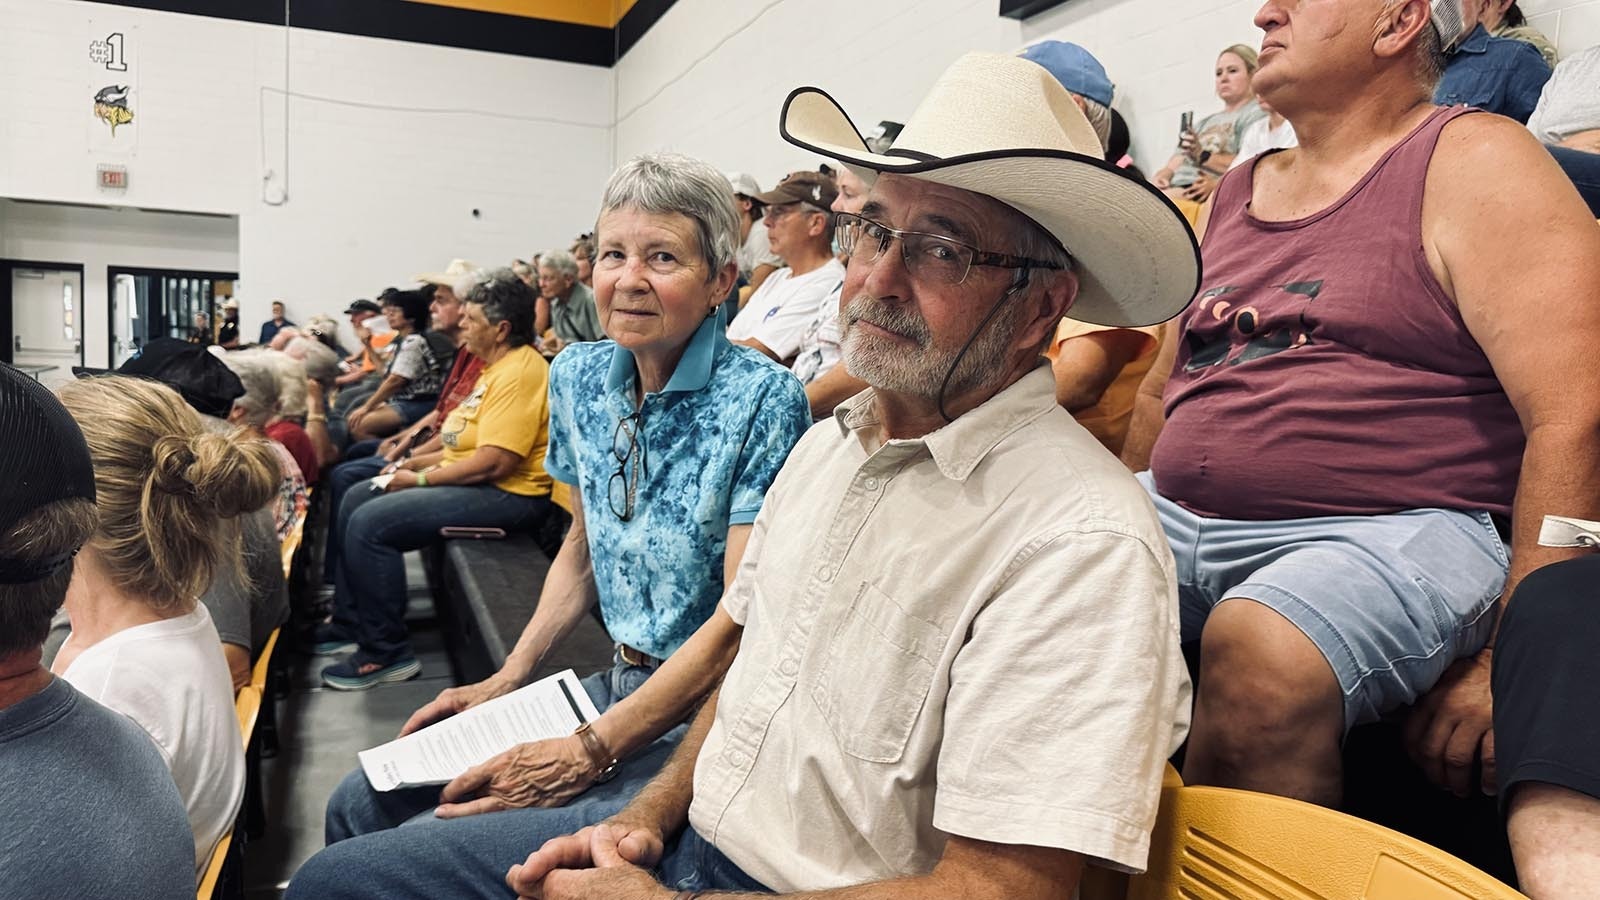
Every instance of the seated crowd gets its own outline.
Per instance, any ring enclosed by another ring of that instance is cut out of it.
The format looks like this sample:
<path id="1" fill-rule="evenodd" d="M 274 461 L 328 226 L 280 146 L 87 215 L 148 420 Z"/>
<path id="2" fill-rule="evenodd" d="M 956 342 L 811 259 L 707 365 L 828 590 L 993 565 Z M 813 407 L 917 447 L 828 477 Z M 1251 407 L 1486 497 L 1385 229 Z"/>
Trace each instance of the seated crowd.
<path id="1" fill-rule="evenodd" d="M 0 453 L 20 488 L 0 508 L 0 766 L 24 790 L 0 795 L 0 847 L 23 847 L 23 896 L 75 896 L 134 877 L 142 897 L 183 896 L 239 806 L 244 771 L 228 693 L 288 611 L 275 551 L 318 490 L 328 516 L 321 589 L 309 606 L 323 685 L 348 692 L 415 677 L 402 553 L 437 543 L 441 527 L 563 533 L 516 647 L 489 679 L 444 690 L 404 724 L 405 735 L 522 687 L 592 611 L 615 643 L 614 664 L 581 680 L 600 717 L 569 736 L 518 745 L 439 787 L 377 791 L 356 767 L 327 800 L 326 845 L 289 883 L 289 898 L 505 897 L 664 900 L 798 893 L 820 898 L 1070 898 L 1088 867 L 1144 869 L 1169 758 L 1187 783 L 1249 789 L 1338 808 L 1344 798 L 1343 742 L 1354 727 L 1399 720 L 1414 763 L 1441 789 L 1498 798 L 1523 891 L 1538 899 L 1591 896 L 1600 868 L 1600 703 L 1591 688 L 1600 624 L 1600 369 L 1585 361 L 1600 330 L 1600 47 L 1563 59 L 1507 0 L 1269 0 L 1256 16 L 1261 48 L 1228 46 L 1215 66 L 1220 110 L 1192 124 L 1148 183 L 1131 164 L 1111 78 L 1084 46 L 1046 40 L 1012 56 L 973 52 L 947 68 L 884 153 L 820 87 L 795 90 L 781 109 L 782 138 L 827 162 L 772 184 L 665 152 L 627 160 L 605 184 L 592 234 L 500 269 L 460 260 L 346 307 L 353 353 L 327 315 L 295 325 L 277 303 L 254 348 L 155 341 L 116 373 L 91 373 L 54 395 L 0 366 Z"/>

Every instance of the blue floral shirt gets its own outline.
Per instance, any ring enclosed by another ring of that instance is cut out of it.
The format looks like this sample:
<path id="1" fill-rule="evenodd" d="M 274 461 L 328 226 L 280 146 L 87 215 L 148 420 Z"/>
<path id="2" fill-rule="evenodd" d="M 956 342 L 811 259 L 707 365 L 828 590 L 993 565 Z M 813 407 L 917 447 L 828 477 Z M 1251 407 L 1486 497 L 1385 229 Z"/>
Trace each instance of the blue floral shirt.
<path id="1" fill-rule="evenodd" d="M 799 381 L 759 352 L 729 343 L 715 316 L 699 327 L 663 391 L 646 394 L 638 412 L 635 442 L 618 423 L 635 413 L 636 370 L 632 354 L 611 340 L 571 345 L 558 355 L 550 370 L 550 427 L 545 469 L 556 480 L 579 487 L 603 619 L 613 639 L 661 659 L 670 655 L 713 613 L 722 593 L 728 526 L 752 523 L 789 452 L 812 423 L 808 403 Z M 621 520 L 630 502 L 619 472 L 619 456 L 627 456 L 632 492 L 630 520 Z M 641 463 L 635 470 L 629 444 Z"/>

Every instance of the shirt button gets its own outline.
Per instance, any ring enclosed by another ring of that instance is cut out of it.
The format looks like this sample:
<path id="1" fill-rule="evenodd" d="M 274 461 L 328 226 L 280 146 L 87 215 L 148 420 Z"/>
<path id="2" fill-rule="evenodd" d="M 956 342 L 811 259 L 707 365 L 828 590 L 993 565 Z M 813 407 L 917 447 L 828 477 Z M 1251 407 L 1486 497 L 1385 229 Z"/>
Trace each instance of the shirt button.
<path id="1" fill-rule="evenodd" d="M 817 575 L 819 579 L 825 582 L 831 580 L 833 572 L 828 566 L 824 565 L 818 569 Z"/>
<path id="2" fill-rule="evenodd" d="M 877 478 L 869 477 L 863 481 L 863 487 L 868 491 L 876 491 L 879 485 Z"/>
<path id="3" fill-rule="evenodd" d="M 740 768 L 744 766 L 747 761 L 745 755 L 736 750 L 730 750 L 725 755 L 726 761 L 732 766 L 736 768 Z"/>
<path id="4" fill-rule="evenodd" d="M 798 672 L 798 663 L 793 659 L 784 659 L 780 665 L 779 670 L 781 674 L 787 677 L 792 677 Z"/>

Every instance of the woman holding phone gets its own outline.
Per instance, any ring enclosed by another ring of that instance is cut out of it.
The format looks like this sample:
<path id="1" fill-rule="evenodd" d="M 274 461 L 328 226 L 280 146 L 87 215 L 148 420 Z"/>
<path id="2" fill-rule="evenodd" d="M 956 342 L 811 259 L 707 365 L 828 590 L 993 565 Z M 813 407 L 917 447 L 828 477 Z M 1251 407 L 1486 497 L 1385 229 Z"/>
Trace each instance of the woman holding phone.
<path id="1" fill-rule="evenodd" d="M 1178 152 L 1152 176 L 1152 182 L 1178 204 L 1190 219 L 1215 188 L 1216 181 L 1228 168 L 1239 148 L 1241 138 L 1246 128 L 1265 115 L 1256 102 L 1251 83 L 1257 67 L 1257 52 L 1246 45 L 1238 44 L 1225 49 L 1218 57 L 1215 69 L 1215 91 L 1225 108 L 1204 118 L 1195 127 L 1191 113 L 1185 113 L 1182 122 Z"/>

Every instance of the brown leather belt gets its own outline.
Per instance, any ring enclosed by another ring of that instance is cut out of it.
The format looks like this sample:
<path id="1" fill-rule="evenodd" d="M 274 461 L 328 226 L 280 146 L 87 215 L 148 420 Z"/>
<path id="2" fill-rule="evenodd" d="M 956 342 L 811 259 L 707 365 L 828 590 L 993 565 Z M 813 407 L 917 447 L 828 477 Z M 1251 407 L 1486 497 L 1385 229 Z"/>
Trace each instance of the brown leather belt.
<path id="1" fill-rule="evenodd" d="M 625 644 L 617 643 L 616 652 L 619 659 L 627 665 L 651 668 L 657 668 L 662 664 L 663 660 L 656 658 Z"/>

